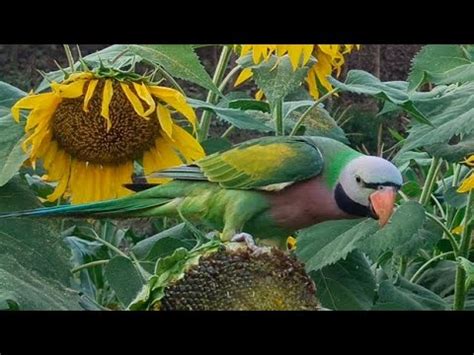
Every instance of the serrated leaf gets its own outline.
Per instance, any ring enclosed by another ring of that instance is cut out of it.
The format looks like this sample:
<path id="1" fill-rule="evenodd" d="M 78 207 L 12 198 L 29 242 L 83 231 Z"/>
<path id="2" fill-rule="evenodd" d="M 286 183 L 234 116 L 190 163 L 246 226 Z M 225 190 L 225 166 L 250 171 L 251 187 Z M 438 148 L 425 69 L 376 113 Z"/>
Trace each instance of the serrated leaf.
<path id="1" fill-rule="evenodd" d="M 252 111 L 245 111 L 241 110 L 222 107 L 210 104 L 200 100 L 188 98 L 188 102 L 192 107 L 207 110 L 213 112 L 220 119 L 224 121 L 233 125 L 238 128 L 243 129 L 255 130 L 263 132 L 267 132 L 272 131 L 272 128 L 268 126 L 264 123 L 254 118 L 251 114 Z M 257 113 L 262 113 L 257 111 L 253 111 Z"/>
<path id="2" fill-rule="evenodd" d="M 438 86 L 430 92 L 417 92 L 413 93 L 412 98 L 415 105 L 428 118 L 432 125 L 427 125 L 414 122 L 405 141 L 405 143 L 398 154 L 421 147 L 429 147 L 430 151 L 437 156 L 442 157 L 451 161 L 457 161 L 456 147 L 449 147 L 450 141 L 456 136 L 463 139 L 458 139 L 457 146 L 461 154 L 469 150 L 472 145 L 472 134 L 474 134 L 474 82 L 470 82 L 462 85 L 442 86 Z"/>
<path id="3" fill-rule="evenodd" d="M 340 260 L 333 265 L 329 265 L 316 272 L 312 272 L 311 276 L 317 286 L 317 291 L 318 297 L 323 307 L 335 310 L 367 310 L 371 308 L 373 304 L 375 294 L 376 286 L 375 278 L 366 257 L 360 252 L 356 250 L 349 254 L 345 260 Z"/>
<path id="4" fill-rule="evenodd" d="M 422 228 L 425 221 L 425 210 L 419 203 L 412 201 L 408 201 L 398 208 L 390 220 L 390 222 L 377 232 L 360 243 L 360 247 L 372 260 L 376 260 L 383 252 L 390 251 L 394 251 L 397 255 L 397 250 L 403 247 L 403 244 L 409 242 Z M 411 251 L 416 253 L 416 249 Z M 404 251 L 408 252 L 405 247 Z"/>
<path id="5" fill-rule="evenodd" d="M 463 257 L 458 257 L 458 262 L 460 266 L 464 269 L 466 275 L 465 286 L 466 291 L 468 291 L 474 284 L 474 263 L 473 263 L 469 260 Z"/>
<path id="6" fill-rule="evenodd" d="M 213 82 L 211 78 L 204 68 L 191 45 L 130 45 L 129 48 L 131 52 L 138 55 L 146 61 L 162 66 L 169 74 L 175 77 L 195 83 L 221 96 L 219 89 Z"/>
<path id="7" fill-rule="evenodd" d="M 252 69 L 255 82 L 260 89 L 264 92 L 265 96 L 272 105 L 279 100 L 283 100 L 287 95 L 295 91 L 302 84 L 307 72 L 308 68 L 304 67 L 293 70 L 291 63 L 288 56 L 284 56 L 280 58 L 272 56 L 269 60 L 261 63 Z"/>
<path id="8" fill-rule="evenodd" d="M 125 308 L 133 301 L 142 290 L 144 283 L 142 278 L 139 272 L 131 260 L 123 256 L 118 255 L 111 259 L 105 268 L 105 276 L 110 286 L 114 291 L 118 299 Z"/>
<path id="9" fill-rule="evenodd" d="M 362 240 L 378 230 L 378 226 L 376 221 L 370 219 L 344 220 L 323 222 L 301 231 L 298 235 L 298 247 L 296 250 L 297 257 L 304 262 L 307 272 L 316 271 L 327 265 L 330 265 L 346 257 L 351 252 L 356 249 Z"/>
<path id="10" fill-rule="evenodd" d="M 375 310 L 446 310 L 449 306 L 442 298 L 422 286 L 411 283 L 407 280 L 399 276 L 394 282 L 387 280 L 381 282 L 378 291 L 378 298 L 373 308 Z"/>
<path id="11" fill-rule="evenodd" d="M 71 289 L 70 281 L 72 276 L 70 272 L 71 266 L 69 262 L 70 252 L 60 239 L 60 221 L 47 219 L 35 220 L 24 218 L 12 218 L 10 219 L 0 219 L 0 294 L 7 292 L 20 305 L 21 309 L 30 310 L 69 310 L 80 309 L 78 293 Z M 23 210 L 41 207 L 36 197 L 28 188 L 27 184 L 17 177 L 10 181 L 0 189 L 0 212 Z"/>
<path id="12" fill-rule="evenodd" d="M 413 58 L 411 71 L 408 77 L 409 85 L 409 90 L 414 90 L 425 83 L 430 82 L 436 84 L 443 84 L 460 83 L 474 80 L 474 64 L 465 49 L 459 45 L 428 45 L 423 47 L 419 53 Z"/>
<path id="13" fill-rule="evenodd" d="M 378 78 L 367 72 L 359 70 L 351 70 L 347 75 L 345 83 L 343 83 L 331 77 L 328 78 L 332 85 L 342 91 L 346 91 L 359 94 L 369 95 L 397 105 L 402 108 L 418 121 L 425 124 L 429 125 L 431 124 L 426 115 L 423 114 L 414 104 L 412 99 L 408 93 L 408 83 L 403 81 L 395 81 L 381 82 Z"/>
<path id="14" fill-rule="evenodd" d="M 21 147 L 24 134 L 24 124 L 18 124 L 14 121 L 10 109 L 17 100 L 26 95 L 26 93 L 15 87 L 0 81 L 0 186 L 5 185 L 17 172 L 23 163 L 27 158 Z"/>
<path id="15" fill-rule="evenodd" d="M 449 260 L 441 260 L 434 264 L 427 270 L 421 275 L 417 282 L 420 285 L 430 290 L 438 295 L 443 298 L 444 298 L 454 293 L 456 268 L 457 264 L 455 261 Z"/>

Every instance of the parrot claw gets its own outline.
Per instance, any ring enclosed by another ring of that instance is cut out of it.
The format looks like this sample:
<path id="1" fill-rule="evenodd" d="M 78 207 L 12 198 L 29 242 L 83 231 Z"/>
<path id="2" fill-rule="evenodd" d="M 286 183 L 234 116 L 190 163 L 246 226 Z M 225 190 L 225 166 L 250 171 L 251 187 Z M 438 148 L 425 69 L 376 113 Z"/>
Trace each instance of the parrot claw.
<path id="1" fill-rule="evenodd" d="M 261 254 L 266 252 L 266 249 L 262 247 L 257 246 L 254 240 L 253 236 L 247 233 L 238 233 L 231 238 L 231 242 L 245 243 L 247 247 L 251 250 L 253 255 L 257 256 Z"/>

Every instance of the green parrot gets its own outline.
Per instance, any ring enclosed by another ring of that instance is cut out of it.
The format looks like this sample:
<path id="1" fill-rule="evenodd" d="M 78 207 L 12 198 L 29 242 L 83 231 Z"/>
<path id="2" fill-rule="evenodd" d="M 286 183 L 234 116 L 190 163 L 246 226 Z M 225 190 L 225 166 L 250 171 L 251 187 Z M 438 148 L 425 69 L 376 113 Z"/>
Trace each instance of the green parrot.
<path id="1" fill-rule="evenodd" d="M 392 163 L 379 157 L 365 155 L 340 142 L 329 138 L 308 136 L 284 137 L 259 138 L 239 144 L 228 150 L 207 156 L 189 165 L 168 169 L 154 173 L 151 177 L 172 178 L 170 182 L 161 185 L 145 184 L 131 184 L 126 187 L 138 192 L 132 195 L 118 199 L 78 205 L 69 205 L 3 214 L 0 218 L 19 217 L 60 217 L 109 218 L 182 216 L 187 219 L 201 221 L 213 228 L 222 231 L 221 238 L 226 241 L 249 235 L 260 240 L 273 240 L 273 244 L 284 245 L 288 236 L 300 229 L 328 220 L 353 218 L 369 216 L 378 220 L 381 226 L 387 223 L 393 211 L 396 193 L 403 183 L 401 173 Z"/>

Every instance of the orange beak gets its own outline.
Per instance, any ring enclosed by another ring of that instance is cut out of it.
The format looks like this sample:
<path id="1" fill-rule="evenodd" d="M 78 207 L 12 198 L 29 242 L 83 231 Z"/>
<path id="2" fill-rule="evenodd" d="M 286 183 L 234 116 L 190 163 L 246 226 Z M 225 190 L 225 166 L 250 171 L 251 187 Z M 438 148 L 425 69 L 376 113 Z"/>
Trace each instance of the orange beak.
<path id="1" fill-rule="evenodd" d="M 382 189 L 378 190 L 371 194 L 369 198 L 372 211 L 375 216 L 373 216 L 379 220 L 379 225 L 382 227 L 387 223 L 393 213 L 396 196 L 396 189 L 393 187 L 385 187 Z"/>

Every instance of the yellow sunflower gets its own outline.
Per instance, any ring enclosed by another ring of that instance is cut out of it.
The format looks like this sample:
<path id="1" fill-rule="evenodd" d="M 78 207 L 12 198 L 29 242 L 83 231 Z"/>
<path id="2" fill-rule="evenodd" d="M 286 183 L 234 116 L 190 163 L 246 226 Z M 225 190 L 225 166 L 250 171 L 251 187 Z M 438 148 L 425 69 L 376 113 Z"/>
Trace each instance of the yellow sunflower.
<path id="1" fill-rule="evenodd" d="M 252 52 L 252 59 L 255 64 L 268 60 L 273 53 L 280 57 L 287 54 L 294 70 L 307 64 L 312 54 L 318 61 L 309 68 L 306 78 L 308 86 L 309 92 L 314 99 L 319 98 L 318 83 L 328 91 L 334 89 L 327 78 L 334 72 L 339 76 L 341 71 L 342 66 L 345 62 L 344 55 L 352 52 L 354 48 L 359 49 L 360 45 L 341 45 L 334 44 L 330 45 L 241 45 L 240 58 Z M 250 78 L 253 74 L 251 68 L 244 68 L 235 82 L 235 86 L 239 85 Z M 260 90 L 256 95 L 257 100 L 261 98 L 263 93 Z"/>
<path id="2" fill-rule="evenodd" d="M 64 195 L 71 196 L 71 203 L 82 203 L 119 197 L 132 193 L 122 185 L 132 182 L 135 160 L 141 160 L 145 174 L 161 169 L 198 159 L 204 156 L 203 149 L 193 136 L 174 122 L 171 116 L 171 110 L 179 112 L 196 128 L 196 115 L 192 108 L 187 104 L 185 96 L 171 88 L 149 84 L 141 79 L 128 79 L 120 80 L 90 72 L 79 72 L 71 75 L 61 83 L 51 82 L 51 92 L 36 94 L 31 94 L 19 100 L 12 108 L 12 116 L 19 123 L 21 109 L 31 110 L 28 116 L 25 128 L 26 138 L 22 145 L 34 168 L 37 158 L 42 159 L 43 165 L 47 172 L 46 180 L 58 182 L 54 192 L 48 196 L 48 201 L 54 201 Z"/>
<path id="3" fill-rule="evenodd" d="M 474 171 L 472 168 L 471 171 L 469 175 L 462 183 L 458 189 L 457 192 L 462 193 L 466 193 L 474 189 Z M 471 167 L 474 167 L 474 154 L 462 162 Z"/>

